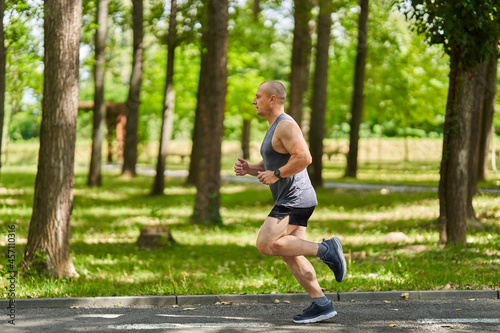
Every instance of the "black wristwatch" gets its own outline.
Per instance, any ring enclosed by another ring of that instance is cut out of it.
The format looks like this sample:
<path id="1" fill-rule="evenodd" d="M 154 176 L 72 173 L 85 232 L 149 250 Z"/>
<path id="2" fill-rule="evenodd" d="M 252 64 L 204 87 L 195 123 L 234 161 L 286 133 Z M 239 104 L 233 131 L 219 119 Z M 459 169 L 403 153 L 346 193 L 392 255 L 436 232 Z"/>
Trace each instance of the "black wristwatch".
<path id="1" fill-rule="evenodd" d="M 280 179 L 283 179 L 280 174 L 280 170 L 279 169 L 275 171 L 274 170 L 274 174 L 278 179 L 282 180 Z"/>

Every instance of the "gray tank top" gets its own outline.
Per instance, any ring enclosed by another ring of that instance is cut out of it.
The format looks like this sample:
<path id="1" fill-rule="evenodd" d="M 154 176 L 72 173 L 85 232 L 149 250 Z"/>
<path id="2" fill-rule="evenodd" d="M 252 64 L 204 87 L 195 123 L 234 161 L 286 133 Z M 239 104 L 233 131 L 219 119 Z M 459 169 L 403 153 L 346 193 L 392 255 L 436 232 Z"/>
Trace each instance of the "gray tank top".
<path id="1" fill-rule="evenodd" d="M 275 205 L 279 205 L 297 208 L 305 208 L 312 207 L 317 205 L 317 200 L 315 191 L 311 183 L 306 168 L 299 173 L 289 177 L 281 179 L 274 183 L 270 187 Z M 282 113 L 275 121 L 268 130 L 262 143 L 260 152 L 262 156 L 265 169 L 274 171 L 280 168 L 286 164 L 290 158 L 290 154 L 284 154 L 276 152 L 272 146 L 272 140 L 277 124 L 282 120 L 289 120 L 295 122 L 293 118 L 287 114 Z"/>

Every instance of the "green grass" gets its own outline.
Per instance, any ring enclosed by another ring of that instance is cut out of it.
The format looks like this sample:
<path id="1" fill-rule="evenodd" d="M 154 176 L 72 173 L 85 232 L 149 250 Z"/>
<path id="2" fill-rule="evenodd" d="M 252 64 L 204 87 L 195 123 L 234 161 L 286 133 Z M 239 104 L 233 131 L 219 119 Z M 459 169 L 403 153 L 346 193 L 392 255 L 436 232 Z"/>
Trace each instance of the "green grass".
<path id="1" fill-rule="evenodd" d="M 225 225 L 211 228 L 187 223 L 192 212 L 195 189 L 184 185 L 182 179 L 168 179 L 164 197 L 148 197 L 153 178 L 141 176 L 127 180 L 114 171 L 104 171 L 102 188 L 89 189 L 85 186 L 87 174 L 85 159 L 89 154 L 80 150 L 77 154 L 76 182 L 74 194 L 74 208 L 71 225 L 71 256 L 80 277 L 76 279 L 54 279 L 25 272 L 20 275 L 16 288 L 16 298 L 141 295 L 264 293 L 304 292 L 280 258 L 262 256 L 255 248 L 255 240 L 260 226 L 273 204 L 268 188 L 257 184 L 223 184 L 221 214 Z M 329 269 L 316 258 L 311 258 L 324 291 L 366 291 L 462 289 L 500 289 L 500 214 L 498 196 L 478 195 L 473 204 L 484 227 L 468 230 L 468 248 L 441 248 L 437 246 L 438 234 L 435 222 L 439 214 L 439 204 L 436 193 L 385 193 L 368 191 L 319 189 L 318 194 L 319 204 L 309 223 L 307 239 L 315 242 L 334 234 L 342 238 L 348 262 L 348 273 L 345 282 L 337 283 Z M 0 188 L 0 228 L 6 236 L 9 225 L 16 225 L 16 263 L 18 267 L 27 238 L 32 209 L 36 163 L 36 143 L 11 144 L 10 164 L 1 169 Z M 360 174 L 365 182 L 384 183 L 380 175 L 390 175 L 404 183 L 438 185 L 434 179 L 439 162 L 363 163 Z M 157 250 L 138 249 L 135 244 L 143 225 L 164 225 L 170 228 L 176 243 Z M 2 299 L 8 295 L 7 238 L 0 238 L 0 262 Z M 391 243 L 387 237 L 396 231 L 406 235 L 406 242 Z M 340 162 L 331 161 L 325 172 L 334 174 L 342 169 Z M 230 152 L 224 159 L 224 172 L 230 174 L 233 157 Z M 181 169 L 186 165 L 174 159 L 170 163 Z M 149 165 L 143 155 L 140 164 Z M 486 184 L 495 187 L 495 179 Z"/>

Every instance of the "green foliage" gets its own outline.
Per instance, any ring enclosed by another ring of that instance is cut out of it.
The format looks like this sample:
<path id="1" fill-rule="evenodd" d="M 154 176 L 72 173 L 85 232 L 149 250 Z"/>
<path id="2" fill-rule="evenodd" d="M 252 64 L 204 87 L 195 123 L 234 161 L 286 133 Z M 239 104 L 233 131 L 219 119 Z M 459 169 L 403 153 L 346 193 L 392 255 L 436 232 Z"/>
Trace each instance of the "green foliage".
<path id="1" fill-rule="evenodd" d="M 19 112 L 16 116 L 12 121 L 11 126 L 10 138 L 15 141 L 18 140 L 26 140 L 39 137 L 40 133 L 41 115 L 39 114 L 34 114 L 28 111 L 29 112 Z"/>
<path id="2" fill-rule="evenodd" d="M 437 47 L 428 47 L 420 36 L 411 32 L 401 12 L 394 9 L 389 1 L 370 2 L 368 33 L 368 49 L 365 80 L 364 122 L 369 130 L 365 134 L 374 135 L 398 136 L 404 133 L 404 128 L 421 129 L 428 133 L 439 132 L 443 123 L 447 89 L 448 72 L 447 59 Z M 327 136 L 332 137 L 343 136 L 343 123 L 349 122 L 352 93 L 354 65 L 357 42 L 357 8 L 344 7 L 334 13 L 333 53 L 330 57 L 330 65 L 331 79 L 329 79 L 327 108 Z"/>
<path id="3" fill-rule="evenodd" d="M 453 48 L 461 54 L 457 62 L 452 64 L 461 68 L 470 68 L 486 60 L 499 56 L 498 52 L 491 46 L 497 44 L 500 36 L 500 4 L 498 0 L 493 1 L 485 0 L 451 0 L 445 1 L 423 0 L 418 0 L 409 2 L 405 1 L 400 6 L 405 9 L 407 16 L 415 22 L 416 31 L 426 35 L 429 44 L 442 44 L 446 53 L 451 54 Z"/>
<path id="4" fill-rule="evenodd" d="M 443 123 L 447 89 L 448 57 L 437 47 L 427 47 L 423 38 L 410 31 L 400 11 L 392 7 L 392 1 L 370 2 L 363 136 L 399 136 L 408 128 L 425 131 L 427 136 L 439 134 Z M 231 1 L 228 61 L 228 93 L 226 98 L 225 139 L 236 139 L 241 137 L 242 119 L 259 119 L 252 122 L 252 138 L 260 138 L 267 128 L 260 117 L 256 117 L 252 102 L 258 84 L 267 80 L 281 80 L 287 87 L 290 70 L 293 19 L 289 1 L 261 1 L 262 12 L 254 19 L 251 8 L 252 2 Z M 345 0 L 336 4 L 330 53 L 326 129 L 328 138 L 342 137 L 350 131 L 348 126 L 352 94 L 353 72 L 357 41 L 357 2 Z M 202 1 L 179 1 L 178 24 L 179 46 L 176 50 L 174 85 L 176 96 L 174 127 L 174 139 L 189 139 L 192 132 L 198 85 L 200 39 L 203 27 L 204 6 Z M 150 0 L 145 3 L 145 54 L 139 125 L 139 135 L 141 142 L 157 141 L 161 124 L 161 113 L 164 95 L 166 53 L 165 36 L 168 27 L 169 1 Z M 41 21 L 24 20 L 22 24 L 18 24 L 16 36 L 21 36 L 14 52 L 10 54 L 7 90 L 7 107 L 24 112 L 40 109 L 42 90 L 42 36 L 22 32 L 34 30 L 42 31 Z M 125 102 L 128 94 L 132 52 L 132 35 L 130 29 L 130 15 L 131 3 L 123 0 L 111 0 L 107 44 L 107 69 L 105 81 L 105 99 L 117 103 Z M 93 100 L 94 89 L 93 74 L 93 49 L 95 26 L 95 1 L 85 0 L 80 69 L 80 100 Z M 89 125 L 86 115 L 79 114 L 79 136 L 88 137 Z M 33 97 L 34 105 L 17 105 L 25 94 Z M 407 134 L 422 136 L 420 131 L 406 130 Z"/>

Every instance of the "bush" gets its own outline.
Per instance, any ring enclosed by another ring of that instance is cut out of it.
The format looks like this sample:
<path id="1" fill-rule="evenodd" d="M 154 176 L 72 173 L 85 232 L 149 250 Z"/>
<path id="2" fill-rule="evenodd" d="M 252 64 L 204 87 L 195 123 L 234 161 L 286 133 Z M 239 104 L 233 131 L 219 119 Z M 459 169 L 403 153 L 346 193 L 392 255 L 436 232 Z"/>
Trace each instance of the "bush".
<path id="1" fill-rule="evenodd" d="M 27 112 L 22 112 L 14 115 L 12 120 L 10 132 L 10 138 L 12 141 L 21 140 L 27 140 L 33 138 L 39 138 L 40 134 L 41 115 L 37 113 Z"/>

